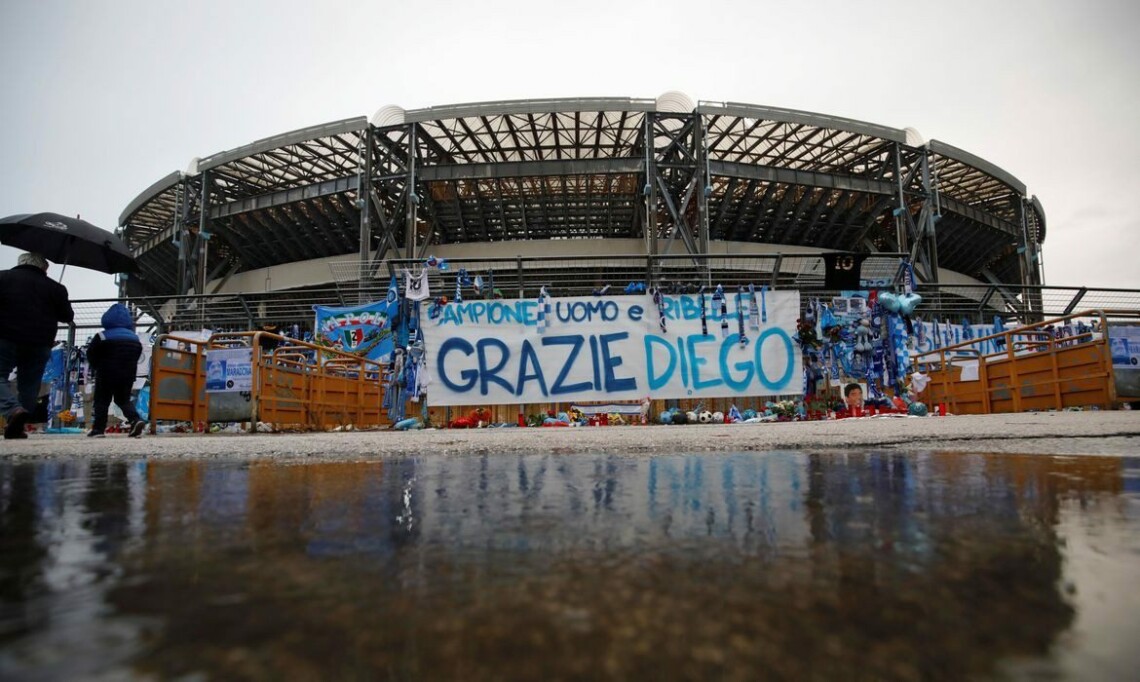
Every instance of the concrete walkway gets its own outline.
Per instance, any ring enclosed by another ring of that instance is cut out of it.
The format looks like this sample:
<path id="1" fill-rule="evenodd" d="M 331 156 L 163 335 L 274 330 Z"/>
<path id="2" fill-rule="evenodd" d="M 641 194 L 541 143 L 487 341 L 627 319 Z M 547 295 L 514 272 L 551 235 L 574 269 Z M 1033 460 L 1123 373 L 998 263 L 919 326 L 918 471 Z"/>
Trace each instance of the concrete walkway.
<path id="1" fill-rule="evenodd" d="M 410 432 L 375 431 L 283 434 L 163 434 L 131 440 L 120 434 L 92 440 L 81 435 L 32 434 L 27 440 L 7 440 L 0 445 L 0 459 L 9 461 L 58 457 L 195 459 L 199 458 L 308 460 L 354 460 L 402 455 L 435 455 L 602 452 L 632 454 L 775 450 L 929 450 L 1039 454 L 1140 456 L 1140 412 L 1117 411 L 911 418 L 868 418 L 824 422 L 630 427 L 524 428 L 465 430 L 433 430 Z"/>

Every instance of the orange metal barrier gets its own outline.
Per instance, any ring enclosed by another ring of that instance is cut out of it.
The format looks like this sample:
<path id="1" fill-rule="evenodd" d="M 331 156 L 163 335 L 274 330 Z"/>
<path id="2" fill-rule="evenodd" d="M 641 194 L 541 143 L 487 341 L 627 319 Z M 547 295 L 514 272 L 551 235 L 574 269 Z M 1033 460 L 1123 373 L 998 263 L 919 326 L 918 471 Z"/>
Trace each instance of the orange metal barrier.
<path id="1" fill-rule="evenodd" d="M 151 360 L 151 396 L 149 408 L 150 432 L 154 433 L 156 421 L 175 421 L 197 423 L 207 420 L 207 409 L 205 399 L 205 384 L 202 341 L 170 335 L 160 335 L 155 342 Z"/>
<path id="2" fill-rule="evenodd" d="M 967 341 L 919 355 L 913 361 L 914 368 L 930 376 L 931 382 L 920 397 L 929 404 L 944 404 L 952 414 L 984 414 L 1059 409 L 1078 406 L 1095 406 L 1112 410 L 1117 400 L 1111 355 L 1108 340 L 1108 324 L 1105 311 L 1085 311 L 1009 330 L 1001 333 Z M 1099 331 L 1057 339 L 1046 327 L 1059 325 L 1076 318 L 1099 320 Z M 970 346 L 989 340 L 1004 346 L 1004 350 L 984 355 Z M 976 365 L 976 378 L 962 375 Z"/>
<path id="3" fill-rule="evenodd" d="M 215 333 L 205 342 L 166 335 L 157 338 L 152 364 L 151 417 L 152 433 L 156 421 L 166 420 L 190 422 L 196 425 L 212 421 L 239 421 L 262 422 L 323 430 L 338 425 L 373 426 L 388 423 L 381 409 L 383 390 L 381 382 L 382 365 L 374 361 L 266 332 Z M 205 352 L 225 348 L 249 348 L 251 356 L 251 390 L 247 393 L 206 393 Z M 268 353 L 262 349 L 266 339 L 280 345 Z M 164 348 L 171 341 L 191 346 L 178 349 Z"/>

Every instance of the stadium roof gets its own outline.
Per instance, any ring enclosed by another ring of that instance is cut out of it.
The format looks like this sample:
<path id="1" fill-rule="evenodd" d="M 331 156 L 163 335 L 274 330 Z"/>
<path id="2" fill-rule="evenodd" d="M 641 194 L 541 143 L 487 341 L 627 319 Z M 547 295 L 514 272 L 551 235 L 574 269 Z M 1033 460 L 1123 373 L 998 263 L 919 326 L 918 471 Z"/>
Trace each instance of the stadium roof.
<path id="1" fill-rule="evenodd" d="M 656 99 L 604 98 L 529 100 L 450 105 L 411 110 L 385 106 L 370 120 L 357 117 L 297 130 L 192 161 L 186 172 L 173 172 L 142 192 L 123 212 L 119 221 L 155 292 L 176 289 L 169 265 L 177 259 L 176 223 L 196 231 L 205 202 L 213 257 L 220 271 L 237 272 L 300 260 L 360 252 L 362 206 L 373 212 L 369 250 L 405 246 L 403 229 L 408 177 L 414 177 L 417 244 L 646 236 L 655 224 L 660 239 L 694 238 L 676 225 L 706 220 L 708 239 L 797 245 L 857 251 L 896 251 L 894 212 L 902 201 L 915 216 L 927 192 L 919 170 L 925 158 L 936 189 L 938 259 L 942 266 L 977 278 L 986 273 L 1005 283 L 1021 279 L 1015 243 L 1025 235 L 1038 245 L 1045 237 L 1044 211 L 1016 177 L 981 158 L 935 139 L 915 147 L 908 131 L 830 115 L 738 103 L 690 102 L 681 94 Z M 646 196 L 651 191 L 661 199 L 652 216 L 646 209 Z M 371 179 L 368 192 L 359 191 L 366 167 Z M 706 185 L 693 192 L 698 176 Z M 657 181 L 647 180 L 651 164 Z"/>

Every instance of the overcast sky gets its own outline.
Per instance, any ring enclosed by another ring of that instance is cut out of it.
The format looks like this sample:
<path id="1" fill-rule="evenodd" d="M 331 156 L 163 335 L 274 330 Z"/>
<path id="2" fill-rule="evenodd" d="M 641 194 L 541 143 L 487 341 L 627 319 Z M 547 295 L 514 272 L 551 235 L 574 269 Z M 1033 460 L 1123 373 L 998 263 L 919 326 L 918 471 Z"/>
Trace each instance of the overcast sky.
<path id="1" fill-rule="evenodd" d="M 75 215 L 112 230 L 127 203 L 153 182 L 191 160 L 300 127 L 371 113 L 387 103 L 411 108 L 485 100 L 589 96 L 654 97 L 667 90 L 681 90 L 696 100 L 735 101 L 821 112 L 902 128 L 907 126 L 987 159 L 1021 179 L 1043 203 L 1049 226 L 1044 251 L 1047 284 L 1140 287 L 1140 213 L 1132 205 L 1140 191 L 1140 4 L 1134 0 L 1054 2 L 764 2 L 574 1 L 339 2 L 315 1 L 217 2 L 4 0 L 0 5 L 0 67 L 3 71 L 0 123 L 0 215 L 48 210 Z M 111 277 L 69 267 L 65 279 L 74 299 L 116 295 Z M 13 266 L 19 251 L 0 246 L 0 269 Z"/>

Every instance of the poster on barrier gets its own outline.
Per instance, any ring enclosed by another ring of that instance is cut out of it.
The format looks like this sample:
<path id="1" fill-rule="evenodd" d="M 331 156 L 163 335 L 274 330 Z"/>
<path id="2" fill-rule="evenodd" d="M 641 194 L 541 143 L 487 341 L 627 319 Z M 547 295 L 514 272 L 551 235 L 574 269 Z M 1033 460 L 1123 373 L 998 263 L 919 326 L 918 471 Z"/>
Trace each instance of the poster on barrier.
<path id="1" fill-rule="evenodd" d="M 1140 368 L 1140 326 L 1111 325 L 1109 329 L 1109 342 L 1113 368 L 1132 369 Z"/>
<path id="2" fill-rule="evenodd" d="M 252 348 L 234 348 L 232 349 L 221 349 L 207 350 L 205 354 L 206 372 L 206 391 L 212 393 L 235 392 L 248 392 L 252 390 Z"/>
<path id="3" fill-rule="evenodd" d="M 427 400 L 431 406 L 509 404 L 560 401 L 610 401 L 668 399 L 802 394 L 802 356 L 793 338 L 799 313 L 799 292 L 764 292 L 762 303 L 738 312 L 734 293 L 727 296 L 723 305 L 705 294 L 703 315 L 700 295 L 662 296 L 659 306 L 650 295 L 550 298 L 544 306 L 536 300 L 511 299 L 447 304 L 441 313 L 423 324 L 426 356 L 431 378 Z"/>
<path id="4" fill-rule="evenodd" d="M 380 301 L 354 307 L 341 307 L 313 306 L 315 313 L 315 338 L 322 344 L 344 352 L 363 356 L 371 360 L 380 361 L 390 355 L 393 349 L 392 332 L 392 323 L 396 310 L 396 303 L 392 301 Z"/>

